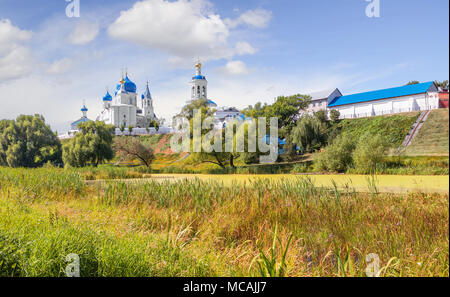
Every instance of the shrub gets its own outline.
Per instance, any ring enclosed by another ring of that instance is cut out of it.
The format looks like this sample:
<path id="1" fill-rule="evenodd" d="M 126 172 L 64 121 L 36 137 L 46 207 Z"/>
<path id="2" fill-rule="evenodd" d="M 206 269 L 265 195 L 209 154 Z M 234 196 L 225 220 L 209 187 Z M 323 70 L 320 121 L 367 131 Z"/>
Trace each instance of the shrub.
<path id="1" fill-rule="evenodd" d="M 318 156 L 318 157 L 315 161 L 315 170 L 322 171 L 340 172 L 344 172 L 353 165 L 353 160 L 352 155 L 355 148 L 355 144 L 354 140 L 350 137 L 346 135 L 339 135 L 333 142 L 333 143 L 326 147 L 324 152 Z"/>
<path id="2" fill-rule="evenodd" d="M 360 138 L 353 154 L 353 158 L 354 164 L 359 173 L 375 173 L 377 165 L 381 163 L 385 155 L 386 151 L 388 147 L 387 143 L 384 137 L 378 134 L 374 135 L 367 133 L 360 137 Z"/>
<path id="3" fill-rule="evenodd" d="M 340 112 L 337 110 L 331 110 L 330 113 L 330 120 L 335 123 L 339 121 L 340 116 Z"/>

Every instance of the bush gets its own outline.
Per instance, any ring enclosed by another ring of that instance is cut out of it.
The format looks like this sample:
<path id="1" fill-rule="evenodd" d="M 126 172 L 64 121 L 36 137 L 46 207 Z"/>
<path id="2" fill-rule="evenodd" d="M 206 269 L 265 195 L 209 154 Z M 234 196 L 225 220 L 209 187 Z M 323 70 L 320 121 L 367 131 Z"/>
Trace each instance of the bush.
<path id="1" fill-rule="evenodd" d="M 353 158 L 354 164 L 356 168 L 359 173 L 375 173 L 377 164 L 381 164 L 384 157 L 386 153 L 388 146 L 386 141 L 384 137 L 380 135 L 374 135 L 367 133 L 360 137 L 360 138 L 353 154 Z"/>
<path id="2" fill-rule="evenodd" d="M 338 122 L 340 117 L 340 112 L 337 110 L 331 110 L 330 113 L 330 120 L 334 123 Z"/>
<path id="3" fill-rule="evenodd" d="M 315 161 L 315 170 L 320 171 L 344 172 L 353 165 L 353 160 L 352 155 L 355 148 L 355 144 L 354 140 L 350 137 L 346 135 L 339 135 L 330 145 L 325 148 L 325 152 L 319 155 Z"/>

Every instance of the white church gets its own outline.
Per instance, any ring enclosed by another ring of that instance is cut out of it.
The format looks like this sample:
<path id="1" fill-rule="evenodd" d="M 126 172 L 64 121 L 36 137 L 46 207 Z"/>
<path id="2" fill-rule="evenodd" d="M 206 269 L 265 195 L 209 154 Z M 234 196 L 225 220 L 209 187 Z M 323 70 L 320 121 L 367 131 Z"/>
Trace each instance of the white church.
<path id="1" fill-rule="evenodd" d="M 152 96 L 151 95 L 148 82 L 144 93 L 138 100 L 136 84 L 129 79 L 128 74 L 126 74 L 124 79 L 122 76 L 122 78 L 117 86 L 113 98 L 107 90 L 106 95 L 102 98 L 103 102 L 103 109 L 95 120 L 106 122 L 104 123 L 113 125 L 117 128 L 123 127 L 126 128 L 130 127 L 137 128 L 148 128 L 151 122 L 155 120 L 158 120 L 154 112 Z"/>

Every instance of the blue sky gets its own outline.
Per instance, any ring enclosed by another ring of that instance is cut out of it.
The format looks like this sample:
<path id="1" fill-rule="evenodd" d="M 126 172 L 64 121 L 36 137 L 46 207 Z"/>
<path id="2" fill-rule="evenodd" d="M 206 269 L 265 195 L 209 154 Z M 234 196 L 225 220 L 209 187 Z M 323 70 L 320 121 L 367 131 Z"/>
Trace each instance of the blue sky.
<path id="1" fill-rule="evenodd" d="M 271 102 L 278 95 L 315 92 L 338 87 L 344 94 L 401 85 L 411 80 L 427 81 L 448 79 L 449 68 L 449 2 L 445 0 L 380 0 L 380 18 L 367 18 L 365 11 L 369 3 L 364 0 L 248 0 L 244 1 L 182 0 L 175 1 L 155 0 L 136 1 L 80 0 L 80 18 L 67 18 L 65 11 L 68 4 L 65 0 L 0 0 L 0 83 L 1 101 L 0 118 L 13 118 L 22 113 L 42 113 L 55 130 L 66 131 L 70 122 L 79 118 L 81 105 L 84 99 L 89 108 L 88 116 L 94 120 L 101 107 L 106 87 L 112 90 L 120 79 L 121 69 L 125 67 L 141 93 L 148 78 L 150 83 L 157 115 L 169 119 L 183 106 L 189 95 L 188 82 L 194 71 L 193 65 L 198 56 L 204 63 L 203 71 L 209 82 L 209 96 L 221 106 L 245 107 L 258 101 Z"/>

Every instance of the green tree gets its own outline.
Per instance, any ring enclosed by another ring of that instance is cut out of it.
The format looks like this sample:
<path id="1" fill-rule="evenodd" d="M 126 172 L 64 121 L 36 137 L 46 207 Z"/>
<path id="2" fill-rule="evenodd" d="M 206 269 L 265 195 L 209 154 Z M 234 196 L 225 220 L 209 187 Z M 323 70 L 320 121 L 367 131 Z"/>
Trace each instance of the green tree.
<path id="1" fill-rule="evenodd" d="M 131 136 L 133 131 L 133 126 L 129 125 L 128 127 L 128 131 Z"/>
<path id="2" fill-rule="evenodd" d="M 416 80 L 413 80 L 409 82 L 405 85 L 410 85 L 419 84 L 420 82 Z"/>
<path id="3" fill-rule="evenodd" d="M 340 112 L 337 110 L 332 109 L 330 112 L 330 119 L 332 123 L 337 123 L 339 120 L 340 116 Z"/>
<path id="4" fill-rule="evenodd" d="M 207 163 L 214 164 L 222 168 L 226 168 L 228 166 L 234 167 L 234 160 L 239 156 L 232 153 L 225 153 L 225 144 L 222 140 L 219 146 L 219 143 L 214 150 L 210 152 L 205 152 L 202 148 L 201 152 L 194 152 L 194 112 L 196 110 L 200 111 L 201 121 L 203 124 L 207 118 L 212 119 L 215 110 L 210 108 L 207 101 L 203 99 L 199 99 L 192 102 L 183 108 L 182 112 L 178 115 L 187 118 L 190 123 L 190 137 L 191 161 L 198 163 Z M 220 135 L 224 141 L 225 137 L 225 129 L 213 129 L 214 124 L 211 120 L 209 128 L 202 127 L 200 138 L 202 143 L 208 141 L 207 137 L 209 138 L 209 142 L 212 146 L 214 143 L 215 137 L 211 137 L 211 133 L 215 135 Z M 221 152 L 216 149 L 220 147 Z"/>
<path id="5" fill-rule="evenodd" d="M 90 121 L 79 125 L 80 132 L 76 133 L 74 137 L 63 146 L 63 160 L 65 164 L 75 167 L 83 167 L 89 165 L 97 166 L 99 164 L 107 160 L 111 160 L 114 156 L 113 150 L 112 148 L 113 136 L 115 128 L 113 125 L 107 125 L 103 122 L 97 121 L 96 122 Z"/>
<path id="6" fill-rule="evenodd" d="M 314 117 L 318 119 L 319 121 L 323 123 L 327 123 L 328 121 L 327 112 L 325 110 L 321 110 L 319 111 L 318 111 L 314 113 Z"/>
<path id="7" fill-rule="evenodd" d="M 293 128 L 292 133 L 292 142 L 298 146 L 302 154 L 306 153 L 310 153 L 318 149 L 325 143 L 326 139 L 326 123 L 322 122 L 319 118 L 305 115 L 297 122 L 297 126 Z"/>
<path id="8" fill-rule="evenodd" d="M 159 125 L 158 121 L 154 120 L 152 122 L 151 120 L 150 127 L 156 128 L 155 129 L 157 132 L 159 129 Z"/>
<path id="9" fill-rule="evenodd" d="M 114 140 L 114 144 L 113 146 L 117 156 L 122 160 L 126 160 L 131 161 L 138 160 L 145 166 L 149 167 L 154 159 L 154 152 L 152 148 L 148 145 L 144 145 L 138 138 L 132 137 L 134 138 L 126 137 L 116 137 Z"/>
<path id="10" fill-rule="evenodd" d="M 364 133 L 360 138 L 353 154 L 353 159 L 355 167 L 361 173 L 375 173 L 377 164 L 380 164 L 385 156 L 388 148 L 387 142 L 384 137 L 378 134 L 374 135 L 370 133 Z"/>
<path id="11" fill-rule="evenodd" d="M 22 115 L 11 121 L 6 120 L 0 121 L 0 165 L 14 167 L 39 167 L 48 162 L 55 164 L 62 164 L 61 154 L 61 144 L 56 135 L 49 126 L 45 124 L 45 119 L 40 115 Z"/>
<path id="12" fill-rule="evenodd" d="M 258 103 L 253 107 L 249 106 L 244 112 L 247 116 L 255 118 L 262 117 L 266 117 L 268 122 L 271 117 L 278 118 L 278 124 L 280 131 L 280 137 L 284 138 L 289 134 L 291 130 L 295 125 L 300 115 L 301 111 L 307 108 L 311 101 L 311 97 L 307 95 L 298 94 L 290 96 L 280 96 L 276 98 L 275 102 L 271 105 L 264 104 Z"/>
<path id="13" fill-rule="evenodd" d="M 267 132 L 268 131 L 269 123 L 271 117 L 278 119 L 279 135 L 280 139 L 287 139 L 284 148 L 288 156 L 296 154 L 295 145 L 292 141 L 291 132 L 300 116 L 301 111 L 307 108 L 311 101 L 311 97 L 307 95 L 298 94 L 290 96 L 281 96 L 277 97 L 274 103 L 270 105 L 258 103 L 254 106 L 250 106 L 243 112 L 248 116 L 257 119 L 260 117 L 266 117 Z M 253 160 L 259 160 L 259 153 L 245 153 L 245 157 L 248 161 Z"/>

